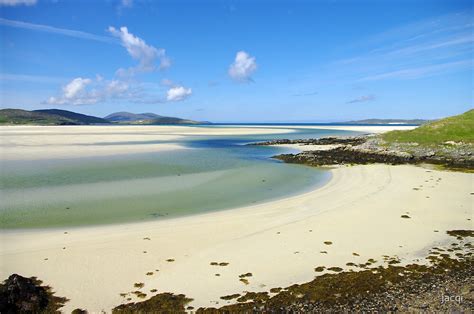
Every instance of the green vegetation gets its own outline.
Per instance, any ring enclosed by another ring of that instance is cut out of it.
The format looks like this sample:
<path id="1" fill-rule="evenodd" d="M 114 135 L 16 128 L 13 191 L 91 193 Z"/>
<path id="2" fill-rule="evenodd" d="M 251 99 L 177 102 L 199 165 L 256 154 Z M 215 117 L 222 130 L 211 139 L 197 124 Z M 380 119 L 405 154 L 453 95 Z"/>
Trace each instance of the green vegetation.
<path id="1" fill-rule="evenodd" d="M 23 125 L 63 125 L 74 124 L 72 120 L 65 118 L 44 113 L 38 113 L 33 111 L 29 111 L 17 109 L 2 109 L 0 112 L 0 124 Z"/>
<path id="2" fill-rule="evenodd" d="M 390 143 L 417 143 L 421 145 L 438 145 L 450 141 L 467 144 L 474 144 L 474 108 L 460 115 L 450 117 L 426 124 L 412 130 L 406 131 L 394 131 L 388 132 L 382 135 L 382 139 Z"/>
<path id="3" fill-rule="evenodd" d="M 52 109 L 30 111 L 18 109 L 0 109 L 0 124 L 17 125 L 76 125 L 99 124 L 110 124 L 107 120 L 95 117 L 72 112 L 64 110 Z"/>

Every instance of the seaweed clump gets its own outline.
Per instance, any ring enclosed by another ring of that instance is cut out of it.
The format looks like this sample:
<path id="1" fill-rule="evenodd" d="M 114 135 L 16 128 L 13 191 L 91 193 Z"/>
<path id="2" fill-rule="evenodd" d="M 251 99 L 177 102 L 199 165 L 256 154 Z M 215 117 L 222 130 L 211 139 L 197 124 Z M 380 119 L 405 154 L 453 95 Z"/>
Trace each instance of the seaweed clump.
<path id="1" fill-rule="evenodd" d="M 122 313 L 126 314 L 139 313 L 185 313 L 186 311 L 185 307 L 188 303 L 192 301 L 193 299 L 185 297 L 185 295 L 181 294 L 177 295 L 170 293 L 163 293 L 156 295 L 145 301 L 139 302 L 134 303 L 134 302 L 129 303 L 120 305 L 112 309 L 112 313 Z"/>
<path id="2" fill-rule="evenodd" d="M 447 231 L 447 234 L 451 236 L 457 237 L 460 241 L 461 240 L 465 237 L 474 237 L 474 230 L 450 230 L 452 231 Z"/>
<path id="3" fill-rule="evenodd" d="M 49 286 L 42 286 L 42 282 L 35 277 L 27 278 L 17 274 L 13 274 L 0 285 L 0 313 L 59 313 L 59 309 L 69 300 L 67 298 L 55 296 L 52 290 Z"/>

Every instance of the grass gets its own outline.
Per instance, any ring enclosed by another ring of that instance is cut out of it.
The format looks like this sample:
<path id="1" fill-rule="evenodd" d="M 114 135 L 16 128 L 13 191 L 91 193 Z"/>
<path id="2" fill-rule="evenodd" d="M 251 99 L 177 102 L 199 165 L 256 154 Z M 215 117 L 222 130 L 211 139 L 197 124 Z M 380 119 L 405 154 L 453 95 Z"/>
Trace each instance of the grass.
<path id="1" fill-rule="evenodd" d="M 385 133 L 381 135 L 382 139 L 389 143 L 417 143 L 421 145 L 439 145 L 448 141 L 461 142 L 467 144 L 474 144 L 474 108 L 460 115 L 449 117 L 423 125 L 415 129 L 407 131 L 393 131 Z"/>

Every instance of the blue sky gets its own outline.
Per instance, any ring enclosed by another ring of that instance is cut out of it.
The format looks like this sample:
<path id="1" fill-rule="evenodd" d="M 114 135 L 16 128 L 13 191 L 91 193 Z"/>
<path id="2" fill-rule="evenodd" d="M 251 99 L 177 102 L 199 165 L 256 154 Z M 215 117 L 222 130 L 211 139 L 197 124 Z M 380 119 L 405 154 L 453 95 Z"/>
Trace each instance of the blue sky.
<path id="1" fill-rule="evenodd" d="M 0 0 L 1 62 L 0 76 L 1 106 L 29 109 L 58 108 L 101 116 L 117 111 L 148 112 L 218 122 L 321 122 L 368 118 L 436 118 L 460 113 L 473 107 L 473 6 L 471 1 L 450 0 L 374 1 L 190 1 L 113 0 L 95 1 Z"/>

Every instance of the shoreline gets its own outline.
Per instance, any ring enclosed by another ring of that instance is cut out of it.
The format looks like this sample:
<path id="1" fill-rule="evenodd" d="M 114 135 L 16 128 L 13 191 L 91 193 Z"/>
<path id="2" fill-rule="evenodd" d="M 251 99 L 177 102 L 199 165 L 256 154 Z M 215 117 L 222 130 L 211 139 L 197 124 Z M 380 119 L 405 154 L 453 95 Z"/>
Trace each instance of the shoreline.
<path id="1" fill-rule="evenodd" d="M 342 167 L 331 170 L 333 177 L 327 184 L 313 191 L 292 197 L 252 206 L 160 221 L 77 229 L 51 230 L 1 233 L 2 243 L 1 259 L 5 262 L 1 275 L 4 279 L 14 272 L 27 276 L 37 276 L 61 295 L 71 298 L 63 310 L 68 311 L 78 307 L 93 311 L 108 310 L 126 301 L 118 294 L 132 291 L 134 283 L 145 283 L 144 292 L 151 298 L 150 289 L 157 289 L 157 293 L 166 292 L 183 293 L 196 300 L 189 304 L 196 307 L 214 307 L 229 304 L 219 296 L 248 291 L 263 291 L 268 288 L 306 282 L 314 277 L 313 268 L 318 265 L 346 267 L 345 263 L 352 259 L 352 252 L 358 252 L 361 260 L 371 258 L 380 259 L 381 255 L 397 255 L 406 263 L 421 258 L 429 247 L 448 240 L 443 231 L 454 229 L 470 229 L 471 223 L 467 220 L 471 195 L 468 185 L 473 175 L 461 173 L 443 172 L 411 166 L 370 165 L 366 166 Z M 239 275 L 248 272 L 253 274 L 247 285 L 239 281 Z M 230 263 L 226 266 L 210 266 L 212 261 Z M 408 211 L 411 219 L 399 218 Z M 201 292 L 203 284 L 210 288 Z M 133 301 L 143 301 L 134 297 Z M 428 185 L 416 190 L 421 185 Z"/>

